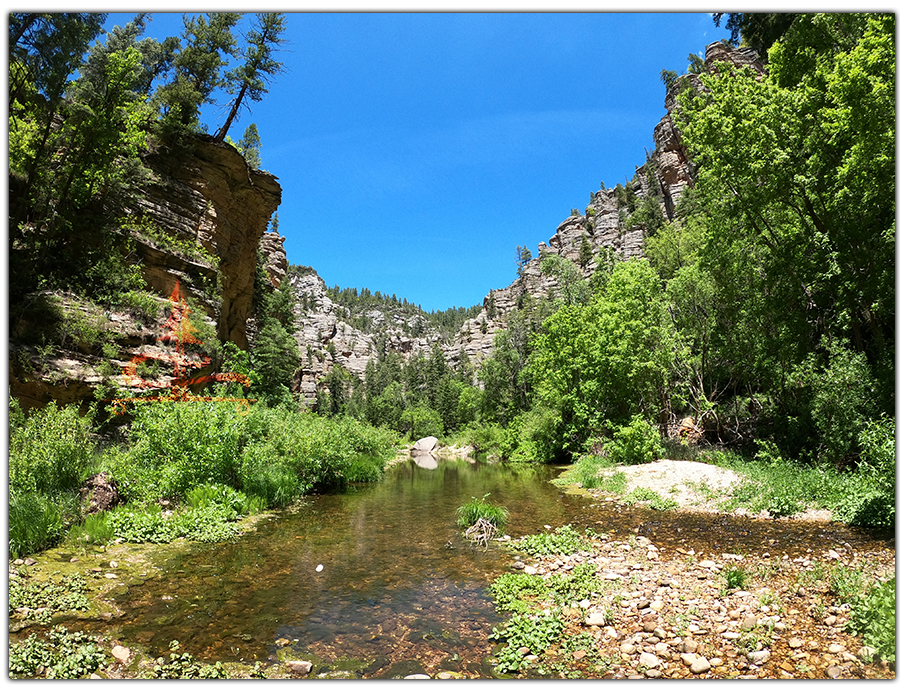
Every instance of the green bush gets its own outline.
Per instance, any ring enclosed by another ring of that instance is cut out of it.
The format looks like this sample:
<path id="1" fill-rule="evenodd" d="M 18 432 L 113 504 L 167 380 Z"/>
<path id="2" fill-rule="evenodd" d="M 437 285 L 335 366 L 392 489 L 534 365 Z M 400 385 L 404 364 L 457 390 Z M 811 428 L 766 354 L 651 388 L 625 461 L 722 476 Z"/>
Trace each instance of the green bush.
<path id="1" fill-rule="evenodd" d="M 246 420 L 236 405 L 223 403 L 165 401 L 138 405 L 130 430 L 131 446 L 114 472 L 121 493 L 129 500 L 152 500 L 162 498 L 178 498 L 196 486 L 207 483 L 235 484 Z"/>
<path id="2" fill-rule="evenodd" d="M 283 506 L 316 487 L 333 487 L 361 477 L 370 480 L 376 477 L 374 466 L 392 456 L 397 437 L 393 431 L 373 427 L 350 417 L 325 418 L 309 413 L 297 413 L 283 407 L 268 408 L 257 406 L 247 418 L 247 444 L 243 450 L 238 473 L 238 484 L 247 495 L 259 495 L 271 506 Z"/>
<path id="3" fill-rule="evenodd" d="M 659 430 L 639 416 L 633 416 L 628 425 L 620 427 L 614 431 L 612 439 L 605 444 L 606 455 L 612 462 L 630 465 L 651 462 L 664 455 L 664 450 Z"/>
<path id="4" fill-rule="evenodd" d="M 896 613 L 896 578 L 892 578 L 870 588 L 866 594 L 859 596 L 852 604 L 850 616 L 847 626 L 849 632 L 862 636 L 865 644 L 875 649 L 877 656 L 891 663 L 895 662 L 896 645 L 895 641 Z"/>
<path id="5" fill-rule="evenodd" d="M 233 521 L 238 517 L 232 508 L 208 501 L 200 506 L 169 514 L 165 513 L 156 505 L 140 507 L 124 506 L 107 513 L 108 523 L 115 536 L 129 542 L 142 543 L 167 543 L 182 537 L 190 540 L 202 542 L 219 542 L 232 539 L 240 533 L 241 526 Z"/>
<path id="6" fill-rule="evenodd" d="M 895 427 L 893 418 L 883 417 L 881 419 L 868 422 L 860 434 L 861 458 L 857 473 L 853 477 L 846 480 L 847 486 L 845 493 L 835 508 L 835 518 L 853 525 L 887 528 L 893 528 L 895 523 Z"/>
<path id="7" fill-rule="evenodd" d="M 93 443 L 91 437 L 92 414 L 81 416 L 76 406 L 62 406 L 52 403 L 41 409 L 32 411 L 20 424 L 11 425 L 9 444 L 9 487 L 11 491 L 26 492 L 56 493 L 77 487 L 84 474 L 90 467 L 93 457 Z M 11 422 L 14 419 L 11 402 Z"/>
<path id="8" fill-rule="evenodd" d="M 514 462 L 540 462 L 545 463 L 560 459 L 562 443 L 559 437 L 562 420 L 559 412 L 548 407 L 538 406 L 515 417 L 507 429 L 507 438 L 503 448 L 503 456 Z"/>
<path id="9" fill-rule="evenodd" d="M 464 529 L 472 526 L 482 519 L 492 523 L 501 534 L 507 525 L 509 514 L 506 508 L 492 504 L 486 500 L 488 494 L 481 498 L 475 498 L 459 507 L 457 511 L 458 516 L 457 525 Z"/>
<path id="10" fill-rule="evenodd" d="M 78 508 L 77 495 L 73 493 L 66 493 L 50 496 L 38 493 L 22 493 L 10 490 L 9 499 L 9 525 L 8 536 L 9 556 L 14 559 L 54 546 L 66 532 L 67 526 L 78 518 Z"/>

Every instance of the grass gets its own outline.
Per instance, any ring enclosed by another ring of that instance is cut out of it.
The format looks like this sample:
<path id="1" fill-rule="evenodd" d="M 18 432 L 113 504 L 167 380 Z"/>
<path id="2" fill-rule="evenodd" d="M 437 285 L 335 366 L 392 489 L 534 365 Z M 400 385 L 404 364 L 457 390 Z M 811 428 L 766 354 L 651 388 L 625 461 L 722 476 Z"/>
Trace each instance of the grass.
<path id="1" fill-rule="evenodd" d="M 595 489 L 606 493 L 621 494 L 625 492 L 627 485 L 627 478 L 623 472 L 615 471 L 610 474 L 603 470 L 613 469 L 618 465 L 606 457 L 595 455 L 585 455 L 577 460 L 574 465 L 567 470 L 558 478 L 553 481 L 558 485 L 579 485 L 583 488 L 589 490 Z"/>
<path id="2" fill-rule="evenodd" d="M 501 534 L 508 522 L 509 513 L 506 508 L 490 503 L 486 499 L 490 494 L 486 494 L 483 498 L 474 498 L 457 509 L 458 516 L 457 525 L 465 529 L 471 527 L 481 520 L 485 520 L 494 526 Z"/>

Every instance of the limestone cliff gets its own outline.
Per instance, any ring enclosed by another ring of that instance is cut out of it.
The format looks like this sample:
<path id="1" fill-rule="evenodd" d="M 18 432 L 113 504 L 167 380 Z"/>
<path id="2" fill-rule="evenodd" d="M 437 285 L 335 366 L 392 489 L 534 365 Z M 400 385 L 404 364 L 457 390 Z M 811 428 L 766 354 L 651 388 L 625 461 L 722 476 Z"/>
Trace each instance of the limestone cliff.
<path id="1" fill-rule="evenodd" d="M 19 316 L 10 326 L 10 391 L 26 409 L 56 400 L 65 403 L 90 401 L 97 386 L 106 381 L 127 387 L 129 381 L 122 375 L 125 365 L 141 356 L 152 362 L 172 308 L 168 300 L 176 283 L 200 312 L 192 316 L 206 340 L 230 341 L 247 348 L 247 320 L 251 313 L 257 250 L 271 216 L 281 201 L 281 189 L 274 175 L 250 168 L 236 149 L 204 135 L 179 148 L 160 147 L 144 156 L 151 178 L 121 230 L 136 255 L 149 290 L 142 301 L 156 317 L 147 317 L 148 310 L 100 307 L 70 294 L 47 292 L 28 295 Z M 150 368 L 154 379 L 164 385 L 173 372 L 164 365 Z"/>

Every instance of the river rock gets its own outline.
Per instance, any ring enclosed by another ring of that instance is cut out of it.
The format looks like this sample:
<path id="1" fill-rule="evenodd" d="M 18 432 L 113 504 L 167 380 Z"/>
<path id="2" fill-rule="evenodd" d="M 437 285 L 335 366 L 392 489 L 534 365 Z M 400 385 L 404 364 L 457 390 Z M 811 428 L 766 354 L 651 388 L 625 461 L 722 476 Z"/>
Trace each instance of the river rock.
<path id="1" fill-rule="evenodd" d="M 433 436 L 428 436 L 430 437 L 421 438 L 414 444 L 413 449 L 416 452 L 432 452 L 437 445 L 438 439 Z"/>
<path id="2" fill-rule="evenodd" d="M 793 637 L 788 640 L 788 644 L 791 649 L 801 648 L 804 644 L 803 640 L 797 637 Z"/>
<path id="3" fill-rule="evenodd" d="M 834 643 L 829 645 L 828 650 L 829 653 L 837 654 L 842 653 L 846 650 L 845 646 L 841 644 Z"/>
<path id="4" fill-rule="evenodd" d="M 827 668 L 826 673 L 831 679 L 837 679 L 841 677 L 843 671 L 840 666 L 831 666 Z"/>
<path id="5" fill-rule="evenodd" d="M 647 652 L 642 652 L 639 661 L 640 665 L 644 666 L 650 669 L 656 668 L 660 663 L 660 662 L 657 656 L 651 653 Z"/>
<path id="6" fill-rule="evenodd" d="M 123 663 L 127 662 L 130 657 L 131 653 L 129 649 L 121 645 L 115 645 L 111 650 L 112 655 L 118 660 Z"/>
<path id="7" fill-rule="evenodd" d="M 585 617 L 584 624 L 587 626 L 606 626 L 606 617 L 605 613 L 601 612 L 594 612 Z"/>
<path id="8" fill-rule="evenodd" d="M 309 674 L 312 668 L 312 663 L 304 660 L 291 660 L 286 663 L 289 673 L 293 675 L 301 676 L 305 676 Z"/>
<path id="9" fill-rule="evenodd" d="M 771 654 L 768 649 L 761 649 L 763 650 L 751 652 L 747 654 L 747 659 L 752 663 L 756 665 L 761 665 L 765 663 L 769 660 Z"/>
<path id="10" fill-rule="evenodd" d="M 411 674 L 404 677 L 404 679 L 430 679 L 430 676 L 426 674 L 422 673 L 418 673 L 414 674 Z"/>
<path id="11" fill-rule="evenodd" d="M 695 658 L 695 659 L 690 666 L 690 671 L 694 674 L 701 674 L 707 672 L 711 669 L 711 663 L 704 657 L 700 656 Z"/>
<path id="12" fill-rule="evenodd" d="M 744 617 L 741 623 L 741 629 L 746 630 L 750 630 L 754 628 L 757 624 L 757 618 L 752 615 L 748 615 Z"/>

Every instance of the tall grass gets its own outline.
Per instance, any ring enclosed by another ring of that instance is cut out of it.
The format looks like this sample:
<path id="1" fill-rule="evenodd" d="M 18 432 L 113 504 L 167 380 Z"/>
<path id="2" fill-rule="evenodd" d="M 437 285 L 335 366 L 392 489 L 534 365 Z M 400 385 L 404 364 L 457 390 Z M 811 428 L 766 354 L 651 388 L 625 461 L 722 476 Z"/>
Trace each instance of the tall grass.
<path id="1" fill-rule="evenodd" d="M 492 524 L 501 534 L 508 523 L 509 513 L 505 507 L 492 504 L 486 500 L 488 494 L 481 498 L 475 498 L 459 507 L 457 511 L 458 516 L 457 525 L 465 529 L 472 526 L 482 519 Z"/>

